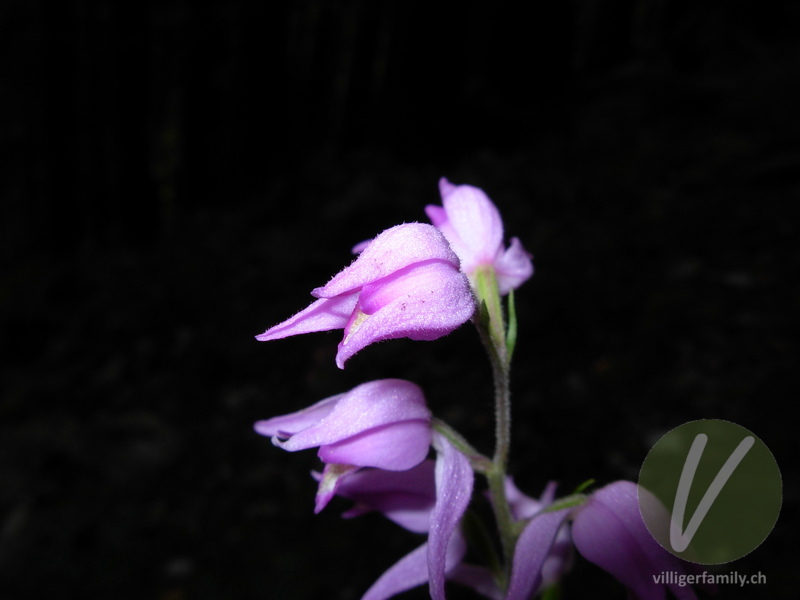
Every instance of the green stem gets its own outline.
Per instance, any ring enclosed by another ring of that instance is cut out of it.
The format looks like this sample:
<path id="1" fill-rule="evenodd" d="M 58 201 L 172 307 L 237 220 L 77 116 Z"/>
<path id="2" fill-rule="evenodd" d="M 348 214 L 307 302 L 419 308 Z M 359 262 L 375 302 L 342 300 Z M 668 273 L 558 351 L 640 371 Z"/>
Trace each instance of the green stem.
<path id="1" fill-rule="evenodd" d="M 495 394 L 495 420 L 496 430 L 495 451 L 493 459 L 496 468 L 505 474 L 507 466 L 510 443 L 510 431 L 511 419 L 510 408 L 509 366 L 502 356 L 498 356 L 496 352 L 492 359 L 492 364 Z"/>
<path id="2" fill-rule="evenodd" d="M 500 535 L 506 567 L 506 575 L 510 575 L 510 568 L 515 545 L 515 537 L 514 525 L 505 491 L 505 483 L 510 443 L 510 405 L 509 372 L 508 365 L 497 352 L 490 352 L 495 386 L 495 425 L 496 429 L 495 450 L 492 462 L 492 471 L 487 475 L 492 502 Z"/>
<path id="3" fill-rule="evenodd" d="M 493 267 L 489 266 L 478 269 L 474 276 L 474 284 L 479 302 L 484 302 L 488 313 L 488 329 L 492 346 L 506 355 L 505 322 L 496 276 Z"/>
<path id="4" fill-rule="evenodd" d="M 516 531 L 505 491 L 505 483 L 510 443 L 511 414 L 509 378 L 510 370 L 510 356 L 504 316 L 495 274 L 492 268 L 478 270 L 475 276 L 476 291 L 481 310 L 477 311 L 475 321 L 482 341 L 490 358 L 494 384 L 495 406 L 495 449 L 490 472 L 486 473 L 494 512 L 501 540 L 505 565 L 504 574 L 507 582 L 510 571 L 516 539 Z"/>

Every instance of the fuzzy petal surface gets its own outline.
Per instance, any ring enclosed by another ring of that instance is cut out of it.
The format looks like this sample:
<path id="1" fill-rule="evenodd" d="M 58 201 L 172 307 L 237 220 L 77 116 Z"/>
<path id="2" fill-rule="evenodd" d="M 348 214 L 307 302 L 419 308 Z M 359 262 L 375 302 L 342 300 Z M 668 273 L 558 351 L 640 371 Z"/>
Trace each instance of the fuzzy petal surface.
<path id="1" fill-rule="evenodd" d="M 468 279 L 461 271 L 458 257 L 441 231 L 429 224 L 409 223 L 389 228 L 372 240 L 361 243 L 355 249 L 362 252 L 350 265 L 332 278 L 327 285 L 311 291 L 319 299 L 289 319 L 256 336 L 259 341 L 268 341 L 311 332 L 344 329 L 344 335 L 336 357 L 337 367 L 344 368 L 345 361 L 370 343 L 407 336 L 415 340 L 434 340 L 457 328 L 469 319 L 474 311 L 474 301 Z"/>
<path id="2" fill-rule="evenodd" d="M 259 341 L 269 341 L 306 333 L 325 331 L 344 328 L 355 308 L 358 298 L 358 294 L 354 293 L 329 299 L 318 299 L 305 309 L 283 322 L 274 326 L 255 338 Z"/>
<path id="3" fill-rule="evenodd" d="M 323 462 L 356 465 L 366 467 L 375 467 L 392 471 L 404 471 L 417 465 L 427 457 L 432 433 L 430 421 L 422 419 L 413 419 L 373 428 L 335 443 L 320 446 L 319 457 Z"/>
<path id="4" fill-rule="evenodd" d="M 461 238 L 459 234 L 455 229 L 449 219 L 447 212 L 444 207 L 433 205 L 429 205 L 425 207 L 425 212 L 431 221 L 444 235 L 453 251 L 457 254 L 461 262 L 462 271 L 464 268 L 463 257 L 467 257 L 471 256 L 471 251 Z"/>
<path id="5" fill-rule="evenodd" d="M 434 600 L 445 600 L 445 578 L 448 567 L 448 548 L 460 521 L 470 502 L 473 488 L 474 474 L 467 458 L 461 453 L 445 438 L 440 434 L 434 432 L 434 446 L 437 451 L 435 470 L 436 490 L 436 503 L 432 512 L 427 554 L 430 596 Z"/>
<path id="6" fill-rule="evenodd" d="M 405 337 L 415 340 L 433 340 L 448 334 L 470 319 L 475 309 L 475 301 L 467 278 L 448 262 L 432 261 L 399 272 L 378 283 L 365 286 L 360 295 L 358 307 L 362 317 L 348 324 L 343 341 L 339 345 L 336 360 L 338 367 L 343 368 L 346 360 L 368 345 L 378 341 Z"/>
<path id="7" fill-rule="evenodd" d="M 296 451 L 319 446 L 319 456 L 325 463 L 358 467 L 378 467 L 390 470 L 405 470 L 414 467 L 426 458 L 432 440 L 431 415 L 420 388 L 411 382 L 397 379 L 384 379 L 363 384 L 345 393 L 328 398 L 300 411 L 257 422 L 254 427 L 258 433 L 272 437 L 273 444 L 288 451 Z M 325 502 L 334 494 L 330 491 Z"/>
<path id="8" fill-rule="evenodd" d="M 397 379 L 383 379 L 359 385 L 341 396 L 328 415 L 305 429 L 296 433 L 279 445 L 285 450 L 294 451 L 336 443 L 374 428 L 394 423 L 412 420 L 429 421 L 431 417 L 421 389 L 411 382 Z"/>
<path id="9" fill-rule="evenodd" d="M 320 401 L 313 405 L 296 412 L 256 422 L 253 428 L 261 435 L 271 437 L 286 438 L 314 425 L 329 415 L 333 410 L 336 404 L 345 394 L 339 394 Z"/>
<path id="10" fill-rule="evenodd" d="M 408 223 L 393 227 L 383 232 L 366 245 L 352 264 L 333 277 L 326 285 L 312 291 L 312 295 L 321 298 L 331 298 L 356 291 L 365 285 L 376 282 L 404 268 L 419 262 L 434 260 L 441 260 L 458 268 L 459 260 L 440 231 L 430 224 Z"/>

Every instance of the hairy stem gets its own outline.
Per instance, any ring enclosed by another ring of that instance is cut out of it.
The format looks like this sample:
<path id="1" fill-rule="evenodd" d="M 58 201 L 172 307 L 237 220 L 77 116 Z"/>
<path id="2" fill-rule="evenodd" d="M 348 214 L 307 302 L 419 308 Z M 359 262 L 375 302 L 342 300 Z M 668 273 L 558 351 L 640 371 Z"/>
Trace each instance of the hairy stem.
<path id="1" fill-rule="evenodd" d="M 475 285 L 480 306 L 475 321 L 480 336 L 489 356 L 493 375 L 495 403 L 495 448 L 491 469 L 486 475 L 503 551 L 505 567 L 504 572 L 504 583 L 508 581 L 516 538 L 514 523 L 505 491 L 505 483 L 510 443 L 511 412 L 509 379 L 510 369 L 510 355 L 507 340 L 506 327 L 496 278 L 492 268 L 476 272 Z"/>

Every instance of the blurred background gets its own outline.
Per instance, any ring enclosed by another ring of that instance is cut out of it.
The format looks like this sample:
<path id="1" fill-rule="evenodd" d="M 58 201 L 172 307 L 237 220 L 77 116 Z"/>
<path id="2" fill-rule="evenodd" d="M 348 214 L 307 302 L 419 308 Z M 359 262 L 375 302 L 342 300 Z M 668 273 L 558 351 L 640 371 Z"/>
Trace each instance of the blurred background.
<path id="1" fill-rule="evenodd" d="M 771 448 L 784 475 L 784 509 L 774 531 L 757 551 L 719 571 L 766 575 L 766 586 L 722 587 L 718 598 L 789 598 L 796 587 L 797 475 L 798 225 L 795 214 L 800 184 L 800 5 L 793 3 L 571 0 L 511 8 L 505 2 L 389 0 L 188 1 L 143 2 L 7 0 L 0 5 L 0 386 L 0 599 L 93 598 L 175 600 L 358 599 L 381 572 L 422 541 L 376 515 L 341 521 L 347 502 L 336 500 L 321 515 L 313 516 L 315 452 L 285 454 L 251 431 L 254 420 L 293 411 L 371 379 L 401 376 L 423 385 L 432 409 L 488 454 L 493 444 L 490 373 L 474 331 L 466 326 L 435 344 L 396 340 L 368 348 L 339 371 L 333 363 L 338 334 L 318 334 L 259 344 L 252 337 L 307 306 L 310 291 L 351 261 L 351 246 L 399 222 L 425 221 L 424 205 L 439 202 L 437 178 L 482 186 L 503 213 L 507 235 L 517 236 L 535 257 L 536 275 L 517 294 L 520 335 L 513 376 L 514 413 L 511 467 L 520 488 L 534 496 L 553 478 L 565 494 L 585 480 L 635 479 L 648 450 L 663 433 L 691 419 L 722 417 L 749 428 Z M 565 598 L 624 598 L 622 587 L 580 558 L 565 583 Z M 453 598 L 472 597 L 453 586 Z M 404 597 L 427 598 L 424 588 Z"/>

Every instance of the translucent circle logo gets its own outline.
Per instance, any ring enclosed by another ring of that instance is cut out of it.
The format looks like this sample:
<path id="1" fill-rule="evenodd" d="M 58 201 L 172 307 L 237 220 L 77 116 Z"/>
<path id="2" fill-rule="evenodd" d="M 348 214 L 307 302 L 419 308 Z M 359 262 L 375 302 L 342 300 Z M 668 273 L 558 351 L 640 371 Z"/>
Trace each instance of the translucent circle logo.
<path id="1" fill-rule="evenodd" d="M 772 530 L 779 514 L 782 500 L 782 483 L 780 471 L 771 452 L 760 439 L 744 427 L 724 420 L 698 420 L 681 425 L 664 435 L 649 452 L 640 471 L 639 484 L 639 505 L 642 516 L 650 532 L 663 547 L 680 558 L 700 564 L 723 564 L 740 558 L 759 546 Z"/>

